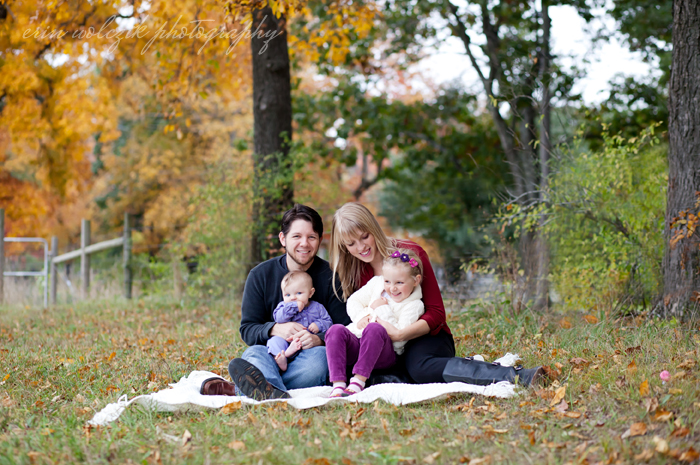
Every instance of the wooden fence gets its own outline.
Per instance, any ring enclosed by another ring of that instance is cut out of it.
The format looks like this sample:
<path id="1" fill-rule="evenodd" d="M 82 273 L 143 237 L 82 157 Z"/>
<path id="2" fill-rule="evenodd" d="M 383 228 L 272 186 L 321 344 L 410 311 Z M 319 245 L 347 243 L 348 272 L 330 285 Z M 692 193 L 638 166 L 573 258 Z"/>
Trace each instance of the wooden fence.
<path id="1" fill-rule="evenodd" d="M 131 232 L 129 215 L 125 213 L 124 220 L 123 236 L 114 239 L 92 244 L 91 243 L 90 221 L 83 219 L 81 223 L 81 248 L 61 255 L 57 255 L 58 247 L 58 237 L 52 236 L 51 241 L 48 276 L 50 283 L 50 304 L 55 306 L 57 298 L 57 282 L 58 274 L 57 265 L 79 258 L 81 265 L 81 294 L 84 299 L 89 298 L 90 274 L 90 254 L 121 246 L 123 250 L 123 294 L 125 298 L 131 299 L 133 278 L 131 263 Z M 4 289 L 2 276 L 4 275 L 4 241 L 0 239 L 0 303 L 4 303 Z M 4 237 L 4 210 L 0 208 L 0 231 Z"/>

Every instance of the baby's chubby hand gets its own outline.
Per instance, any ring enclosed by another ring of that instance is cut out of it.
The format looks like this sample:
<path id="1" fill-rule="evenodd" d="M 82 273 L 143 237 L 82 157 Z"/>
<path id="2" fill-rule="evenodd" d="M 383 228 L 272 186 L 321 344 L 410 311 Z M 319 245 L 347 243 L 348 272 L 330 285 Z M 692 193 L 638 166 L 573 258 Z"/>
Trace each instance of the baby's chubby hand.
<path id="1" fill-rule="evenodd" d="M 314 334 L 317 334 L 320 330 L 316 323 L 311 323 L 307 329 L 310 332 Z"/>
<path id="2" fill-rule="evenodd" d="M 380 298 L 371 303 L 370 307 L 373 309 L 375 309 L 381 306 L 389 304 L 388 303 L 388 302 L 385 298 L 381 298 L 380 296 Z"/>

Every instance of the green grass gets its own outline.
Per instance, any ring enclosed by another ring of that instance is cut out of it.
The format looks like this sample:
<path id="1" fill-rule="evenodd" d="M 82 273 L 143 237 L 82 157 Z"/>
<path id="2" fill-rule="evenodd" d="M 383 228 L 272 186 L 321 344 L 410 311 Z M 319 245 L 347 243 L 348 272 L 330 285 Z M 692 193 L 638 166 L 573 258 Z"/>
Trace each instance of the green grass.
<path id="1" fill-rule="evenodd" d="M 545 364 L 560 372 L 558 381 L 542 391 L 525 390 L 517 397 L 503 400 L 463 395 L 399 408 L 384 403 L 346 404 L 300 411 L 282 406 L 246 406 L 228 413 L 216 411 L 183 414 L 153 413 L 131 406 L 111 427 L 87 428 L 86 423 L 96 412 L 125 393 L 130 397 L 162 389 L 194 370 L 208 370 L 226 375 L 228 361 L 246 349 L 238 334 L 239 308 L 223 304 L 185 308 L 167 301 L 150 300 L 127 303 L 98 302 L 51 310 L 0 308 L 0 463 L 251 463 L 358 463 L 613 463 L 665 463 L 693 457 L 689 448 L 700 443 L 700 400 L 697 371 L 698 328 L 665 321 L 638 319 L 589 323 L 579 314 L 555 315 L 538 316 L 527 312 L 517 316 L 473 305 L 470 312 L 450 317 L 459 355 L 483 354 L 489 361 L 509 350 L 520 354 L 526 366 Z M 553 395 L 564 386 L 567 409 L 563 414 L 551 407 Z M 645 435 L 621 438 L 633 423 L 644 423 Z M 663 385 L 658 375 L 661 370 L 686 373 Z M 647 413 L 645 406 L 653 397 L 660 404 L 655 413 Z M 649 393 L 639 391 L 643 382 L 648 381 Z M 668 442 L 667 452 L 659 440 Z"/>

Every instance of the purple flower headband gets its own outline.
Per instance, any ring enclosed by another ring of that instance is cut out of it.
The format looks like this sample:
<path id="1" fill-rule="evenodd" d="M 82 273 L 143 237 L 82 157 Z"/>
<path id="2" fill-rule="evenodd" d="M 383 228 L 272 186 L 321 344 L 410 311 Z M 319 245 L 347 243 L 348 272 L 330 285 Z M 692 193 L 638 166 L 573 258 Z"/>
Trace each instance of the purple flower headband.
<path id="1" fill-rule="evenodd" d="M 399 258 L 403 262 L 407 262 L 412 268 L 418 266 L 418 262 L 415 259 L 409 258 L 408 254 L 404 253 L 403 254 L 396 250 L 391 255 L 392 258 Z"/>

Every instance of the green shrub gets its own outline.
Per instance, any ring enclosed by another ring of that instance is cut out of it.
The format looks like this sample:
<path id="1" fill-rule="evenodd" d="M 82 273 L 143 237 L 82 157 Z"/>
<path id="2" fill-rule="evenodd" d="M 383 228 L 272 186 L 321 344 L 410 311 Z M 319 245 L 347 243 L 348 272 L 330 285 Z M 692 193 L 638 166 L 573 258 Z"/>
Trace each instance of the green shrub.
<path id="1" fill-rule="evenodd" d="M 661 263 L 663 256 L 663 226 L 668 178 L 666 160 L 667 146 L 658 142 L 652 126 L 637 137 L 628 139 L 604 133 L 605 144 L 601 150 L 593 152 L 583 151 L 577 147 L 564 153 L 550 182 L 550 200 L 545 231 L 549 238 L 552 261 L 550 279 L 567 306 L 586 309 L 620 307 L 648 304 L 662 284 Z"/>
<path id="2" fill-rule="evenodd" d="M 251 227 L 250 213 L 251 205 L 251 193 L 249 171 L 242 166 L 224 168 L 200 187 L 192 202 L 192 214 L 190 222 L 185 231 L 183 242 L 179 245 L 183 253 L 192 263 L 196 263 L 196 271 L 187 275 L 186 292 L 189 297 L 196 299 L 239 299 L 250 263 Z"/>

